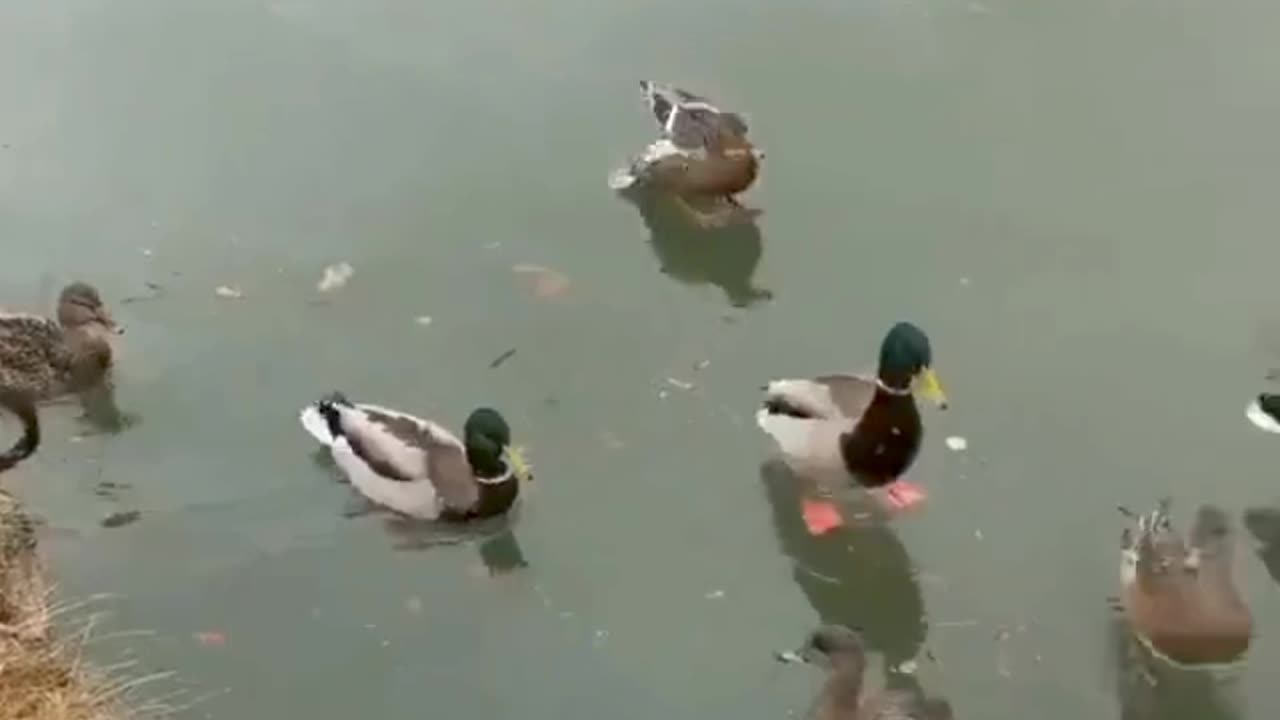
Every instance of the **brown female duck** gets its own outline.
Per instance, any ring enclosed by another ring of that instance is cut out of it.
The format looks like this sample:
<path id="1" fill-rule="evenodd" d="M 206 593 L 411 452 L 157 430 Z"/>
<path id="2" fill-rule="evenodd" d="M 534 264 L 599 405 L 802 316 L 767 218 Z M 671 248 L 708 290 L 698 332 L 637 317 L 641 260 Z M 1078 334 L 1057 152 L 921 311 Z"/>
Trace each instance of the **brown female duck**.
<path id="1" fill-rule="evenodd" d="M 678 88 L 642 80 L 641 87 L 662 135 L 630 166 L 615 173 L 609 183 L 615 189 L 652 188 L 666 195 L 697 224 L 704 227 L 723 226 L 735 215 L 753 217 L 759 212 L 743 207 L 735 196 L 747 190 L 756 180 L 763 155 L 747 138 L 748 126 L 738 113 L 722 111 L 706 98 Z"/>
<path id="2" fill-rule="evenodd" d="M 864 692 L 864 676 L 867 663 L 865 648 L 860 634 L 844 625 L 823 625 L 811 633 L 800 649 L 776 654 L 777 659 L 784 662 L 802 662 L 826 667 L 829 674 L 808 714 L 812 720 L 953 720 L 954 715 L 949 703 L 944 699 L 928 697 L 918 687 L 911 689 L 885 689 L 878 692 Z"/>
<path id="3" fill-rule="evenodd" d="M 103 303 L 97 290 L 88 284 L 77 282 L 67 286 L 60 294 L 55 319 L 25 314 L 0 313 L 0 386 L 19 390 L 39 399 L 47 399 L 70 392 L 78 392 L 109 381 L 112 359 L 111 336 L 121 332 Z"/>
<path id="4" fill-rule="evenodd" d="M 921 489 L 900 479 L 913 463 L 921 445 L 924 427 L 912 393 L 917 388 L 944 409 L 947 401 L 932 366 L 931 342 L 920 328 L 904 321 L 893 326 L 882 341 L 877 375 L 874 379 L 851 375 L 829 375 L 808 379 L 775 380 L 765 387 L 766 397 L 756 416 L 758 426 L 775 440 L 780 452 L 796 474 L 821 486 L 851 481 L 868 490 L 883 491 L 880 497 L 892 509 L 907 508 L 925 497 Z M 834 505 L 806 500 L 803 511 L 811 531 L 818 535 L 842 523 Z"/>
<path id="5" fill-rule="evenodd" d="M 1126 528 L 1122 537 L 1121 570 L 1121 606 L 1135 636 L 1161 656 L 1182 665 L 1220 664 L 1235 661 L 1245 653 L 1251 641 L 1252 617 L 1233 579 L 1233 533 L 1227 514 L 1211 504 L 1199 508 L 1187 543 L 1173 527 L 1169 517 L 1170 501 L 1164 500 L 1151 514 L 1135 517 L 1136 527 Z"/>

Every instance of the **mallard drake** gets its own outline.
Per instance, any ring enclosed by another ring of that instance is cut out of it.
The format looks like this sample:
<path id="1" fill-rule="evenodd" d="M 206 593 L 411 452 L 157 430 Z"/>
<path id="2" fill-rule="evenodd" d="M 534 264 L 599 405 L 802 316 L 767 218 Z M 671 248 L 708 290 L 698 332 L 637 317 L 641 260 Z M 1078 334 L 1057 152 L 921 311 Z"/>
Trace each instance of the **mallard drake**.
<path id="1" fill-rule="evenodd" d="M 917 457 L 923 435 L 922 421 L 913 396 L 914 388 L 945 409 L 947 399 L 932 365 L 933 360 L 930 340 L 918 326 L 902 321 L 890 328 L 881 345 L 877 376 L 873 378 L 845 374 L 771 381 L 765 388 L 766 397 L 756 416 L 759 427 L 774 439 L 784 459 L 800 477 L 815 480 L 846 480 L 872 491 L 892 509 L 904 509 L 925 498 L 923 490 L 901 479 Z M 842 524 L 838 512 L 832 504 L 805 500 L 804 515 L 811 531 L 818 534 Z"/>
<path id="2" fill-rule="evenodd" d="M 635 188 L 655 188 L 667 195 L 698 225 L 708 227 L 724 225 L 734 213 L 753 218 L 759 211 L 743 207 L 735 196 L 747 190 L 756 180 L 763 155 L 747 138 L 748 127 L 740 114 L 721 110 L 706 98 L 674 87 L 641 80 L 641 88 L 660 130 L 660 137 L 626 168 L 615 172 L 609 186 L 619 191 Z"/>
<path id="3" fill-rule="evenodd" d="M 518 498 L 520 478 L 531 479 L 519 450 L 511 446 L 509 425 L 498 411 L 488 408 L 475 409 L 465 422 L 463 442 L 439 423 L 376 405 L 351 403 L 340 393 L 334 393 L 303 409 L 300 417 L 303 427 L 330 451 L 340 469 L 363 495 L 373 502 L 410 517 L 430 520 L 465 521 L 497 516 L 509 510 Z"/>
<path id="4" fill-rule="evenodd" d="M 1246 407 L 1246 417 L 1259 428 L 1265 431 L 1273 433 L 1280 433 L 1280 394 L 1266 393 L 1261 393 Z"/>
<path id="5" fill-rule="evenodd" d="M 864 693 L 864 676 L 867 663 L 865 646 L 859 633 L 843 625 L 827 624 L 815 629 L 797 650 L 777 653 L 776 658 L 783 662 L 813 664 L 827 668 L 828 675 L 807 716 L 815 720 L 953 720 L 953 710 L 945 699 L 929 697 L 921 690 L 887 689 L 870 693 Z"/>
<path id="6" fill-rule="evenodd" d="M 28 394 L 9 388 L 0 388 L 0 405 L 18 419 L 22 426 L 22 435 L 12 447 L 0 454 L 0 472 L 6 471 L 33 454 L 40 444 L 40 427 L 35 405 Z"/>
<path id="7" fill-rule="evenodd" d="M 1123 531 L 1121 546 L 1121 606 L 1135 636 L 1159 656 L 1181 665 L 1223 664 L 1241 658 L 1251 642 L 1252 616 L 1237 588 L 1232 574 L 1233 552 L 1232 528 L 1226 513 L 1214 505 L 1202 505 L 1198 511 L 1187 543 L 1173 527 L 1169 516 L 1170 500 L 1163 500 L 1153 512 L 1139 517 L 1121 508 L 1135 523 Z"/>
<path id="8" fill-rule="evenodd" d="M 47 399 L 70 392 L 78 392 L 109 381 L 112 362 L 111 336 L 123 333 L 105 306 L 97 290 L 86 283 L 76 282 L 65 287 L 60 294 L 55 320 L 34 315 L 7 313 L 0 314 L 0 385 L 27 393 L 38 399 Z"/>

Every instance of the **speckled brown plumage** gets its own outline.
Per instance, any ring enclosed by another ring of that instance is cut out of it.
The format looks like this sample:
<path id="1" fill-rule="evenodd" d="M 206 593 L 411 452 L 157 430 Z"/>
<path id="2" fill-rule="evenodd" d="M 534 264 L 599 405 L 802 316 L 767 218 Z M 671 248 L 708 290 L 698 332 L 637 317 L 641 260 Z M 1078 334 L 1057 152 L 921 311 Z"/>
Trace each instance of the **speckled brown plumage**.
<path id="1" fill-rule="evenodd" d="M 24 392 L 38 399 L 47 399 L 110 382 L 112 362 L 111 336 L 119 331 L 95 289 L 83 283 L 73 283 L 65 288 L 58 299 L 57 320 L 26 314 L 0 313 L 0 386 Z"/>

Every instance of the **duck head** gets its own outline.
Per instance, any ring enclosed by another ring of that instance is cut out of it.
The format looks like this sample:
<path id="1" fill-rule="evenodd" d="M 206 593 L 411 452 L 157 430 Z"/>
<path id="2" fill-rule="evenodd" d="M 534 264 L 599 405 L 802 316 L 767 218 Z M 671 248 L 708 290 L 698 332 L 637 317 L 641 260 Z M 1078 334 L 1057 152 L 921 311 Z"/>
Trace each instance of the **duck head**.
<path id="1" fill-rule="evenodd" d="M 886 335 L 881 346 L 878 371 L 879 382 L 884 389 L 895 394 L 910 393 L 913 389 L 945 410 L 947 406 L 947 399 L 940 382 L 932 367 L 933 358 L 930 340 L 923 330 L 910 322 L 899 322 L 892 327 Z"/>
<path id="2" fill-rule="evenodd" d="M 468 462 L 480 478 L 498 478 L 510 470 L 518 477 L 529 480 L 531 475 L 519 449 L 512 446 L 509 426 L 502 414 L 493 408 L 481 407 L 472 412 L 464 426 L 464 441 Z"/>
<path id="3" fill-rule="evenodd" d="M 114 320 L 103 302 L 96 288 L 84 282 L 74 282 L 65 287 L 60 294 L 57 309 L 57 320 L 64 329 L 85 329 L 97 326 L 115 334 L 123 334 L 123 329 Z"/>

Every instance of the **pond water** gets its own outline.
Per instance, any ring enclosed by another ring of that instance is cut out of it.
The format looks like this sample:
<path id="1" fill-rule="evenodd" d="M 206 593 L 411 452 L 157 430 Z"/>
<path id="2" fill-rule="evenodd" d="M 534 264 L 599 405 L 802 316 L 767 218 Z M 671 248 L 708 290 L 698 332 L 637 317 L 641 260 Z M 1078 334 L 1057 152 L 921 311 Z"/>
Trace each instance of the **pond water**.
<path id="1" fill-rule="evenodd" d="M 1274 468 L 1280 444 L 1246 423 L 1242 409 L 1280 359 L 1280 307 L 1276 301 L 1280 101 L 1279 6 L 1245 0 L 976 0 L 735 0 L 497 4 L 387 0 L 11 0 L 0 7 L 0 281 L 5 305 L 44 310 L 72 277 L 96 282 L 128 329 L 121 355 L 119 402 L 140 421 L 122 433 L 81 438 L 73 407 L 50 407 L 43 451 L 9 479 L 50 523 L 46 546 L 66 598 L 106 593 L 104 632 L 147 631 L 91 645 L 104 663 L 131 652 L 142 670 L 177 670 L 154 691 L 184 690 L 189 718 L 313 717 L 780 718 L 803 712 L 819 676 L 771 660 L 821 618 L 863 624 L 875 655 L 874 672 L 917 655 L 920 684 L 951 699 L 959 718 L 1276 718 L 1280 591 L 1245 542 L 1238 570 L 1258 623 L 1248 666 L 1227 678 L 1176 677 L 1152 695 L 1127 685 L 1107 596 L 1116 592 L 1119 503 L 1142 507 L 1171 494 L 1182 518 L 1204 500 L 1238 511 L 1280 499 Z M 809 538 L 796 522 L 793 494 L 768 468 L 770 445 L 750 419 L 767 379 L 870 366 L 889 324 L 911 318 L 928 330 L 953 409 L 926 412 L 927 442 L 911 477 L 930 489 L 930 501 L 893 525 Z M 434 547 L 381 516 L 346 517 L 351 490 L 336 482 L 295 420 L 301 405 L 333 389 L 459 424 L 475 405 L 498 404 L 530 451 L 538 477 L 511 529 Z M 642 77 L 678 82 L 745 111 L 767 160 L 750 202 L 766 209 L 757 226 L 702 238 L 612 196 L 605 176 L 653 135 L 636 84 Z M 314 288 L 326 266 L 342 260 L 356 268 L 347 287 L 321 297 Z M 552 291 L 535 293 L 528 264 L 554 269 Z M 138 510 L 138 522 L 106 530 L 103 515 Z M 967 437 L 967 452 L 947 450 L 947 435 Z"/>

